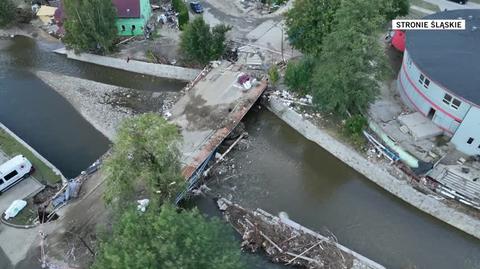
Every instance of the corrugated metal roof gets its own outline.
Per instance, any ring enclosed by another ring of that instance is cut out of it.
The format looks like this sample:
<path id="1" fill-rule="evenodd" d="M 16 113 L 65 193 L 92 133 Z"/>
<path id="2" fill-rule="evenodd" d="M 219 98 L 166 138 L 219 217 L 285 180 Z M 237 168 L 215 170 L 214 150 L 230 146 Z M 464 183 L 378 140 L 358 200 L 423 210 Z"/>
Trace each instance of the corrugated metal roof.
<path id="1" fill-rule="evenodd" d="M 139 18 L 140 16 L 140 0 L 112 0 L 113 3 L 117 10 L 117 14 L 119 18 Z"/>

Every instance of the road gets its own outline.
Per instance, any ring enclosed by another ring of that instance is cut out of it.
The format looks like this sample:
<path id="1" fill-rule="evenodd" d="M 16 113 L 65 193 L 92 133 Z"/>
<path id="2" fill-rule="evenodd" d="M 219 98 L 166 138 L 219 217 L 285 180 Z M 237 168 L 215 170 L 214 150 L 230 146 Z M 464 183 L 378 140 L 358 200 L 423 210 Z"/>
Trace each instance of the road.
<path id="1" fill-rule="evenodd" d="M 469 1 L 464 5 L 463 5 L 453 2 L 445 0 L 425 0 L 423 1 L 438 5 L 441 10 L 445 10 L 445 9 L 449 10 L 456 9 L 478 9 L 480 8 L 480 4 L 475 3 L 471 1 Z"/>

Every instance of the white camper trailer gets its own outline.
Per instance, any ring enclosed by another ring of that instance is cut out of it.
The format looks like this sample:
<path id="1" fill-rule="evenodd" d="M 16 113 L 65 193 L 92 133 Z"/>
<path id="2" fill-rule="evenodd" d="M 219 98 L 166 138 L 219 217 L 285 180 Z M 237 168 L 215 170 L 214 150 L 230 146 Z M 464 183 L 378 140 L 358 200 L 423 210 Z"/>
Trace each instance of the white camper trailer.
<path id="1" fill-rule="evenodd" d="M 22 155 L 18 155 L 1 165 L 0 166 L 0 193 L 4 192 L 29 175 L 33 171 L 33 167 L 31 163 Z"/>

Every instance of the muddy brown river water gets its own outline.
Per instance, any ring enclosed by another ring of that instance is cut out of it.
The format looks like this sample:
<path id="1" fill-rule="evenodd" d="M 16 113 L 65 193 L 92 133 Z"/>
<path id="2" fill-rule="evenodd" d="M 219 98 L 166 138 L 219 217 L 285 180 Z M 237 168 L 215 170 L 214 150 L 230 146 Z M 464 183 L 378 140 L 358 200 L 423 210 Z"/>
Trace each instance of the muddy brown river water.
<path id="1" fill-rule="evenodd" d="M 334 233 L 341 243 L 370 258 L 391 268 L 433 268 L 437 269 L 480 268 L 480 241 L 473 238 L 417 210 L 379 188 L 316 145 L 305 139 L 269 112 L 264 109 L 249 114 L 246 122 L 251 144 L 248 150 L 236 151 L 232 154 L 239 175 L 218 187 L 222 191 L 233 194 L 234 199 L 249 207 L 259 207 L 276 214 L 281 211 L 287 212 L 292 219 L 318 231 L 328 230 Z M 131 88 L 156 91 L 178 91 L 185 83 L 142 76 L 68 60 L 49 51 L 58 45 L 52 44 L 41 44 L 27 38 L 18 37 L 13 40 L 0 40 L 0 121 L 9 127 L 46 157 L 69 177 L 74 176 L 105 152 L 109 146 L 109 141 L 80 116 L 64 99 L 33 75 L 32 70 L 45 70 Z M 196 204 L 207 213 L 216 214 L 215 206 L 210 199 L 196 199 Z M 270 264 L 257 257 L 252 262 L 252 268 L 281 268 Z"/>

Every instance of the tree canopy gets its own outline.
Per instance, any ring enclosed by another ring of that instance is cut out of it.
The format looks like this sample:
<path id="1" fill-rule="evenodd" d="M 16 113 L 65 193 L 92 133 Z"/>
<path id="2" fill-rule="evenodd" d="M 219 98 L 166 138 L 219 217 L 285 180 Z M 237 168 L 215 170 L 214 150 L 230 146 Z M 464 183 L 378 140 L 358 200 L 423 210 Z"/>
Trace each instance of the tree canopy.
<path id="1" fill-rule="evenodd" d="M 181 168 L 180 166 L 178 144 L 180 137 L 177 127 L 169 123 L 161 116 L 153 113 L 149 113 L 127 119 L 122 123 L 117 132 L 117 136 L 110 155 L 105 162 L 104 169 L 106 175 L 107 189 L 105 193 L 106 202 L 111 202 L 117 197 L 123 200 L 127 200 L 135 194 L 135 189 L 139 186 L 145 188 L 156 201 L 172 201 L 184 186 L 185 179 L 180 174 Z"/>
<path id="2" fill-rule="evenodd" d="M 379 89 L 379 83 L 387 72 L 388 68 L 386 64 L 385 56 L 377 35 L 381 25 L 384 21 L 383 16 L 375 6 L 375 1 L 352 0 L 344 2 L 337 12 L 335 29 L 325 37 L 322 53 L 313 78 L 313 90 L 314 102 L 318 108 L 327 112 L 332 112 L 344 116 L 347 112 L 356 113 L 364 112 L 376 97 Z"/>
<path id="3" fill-rule="evenodd" d="M 100 251 L 92 267 L 94 269 L 156 269 L 160 268 L 167 269 L 171 268 L 194 269 L 241 269 L 245 267 L 241 258 L 239 249 L 232 235 L 224 224 L 218 219 L 207 220 L 196 210 L 178 212 L 175 208 L 167 204 L 162 206 L 160 210 L 150 207 L 143 214 L 133 209 L 127 211 L 121 216 L 120 220 L 113 228 L 113 235 L 100 243 Z"/>
<path id="4" fill-rule="evenodd" d="M 311 89 L 311 80 L 313 76 L 314 71 L 318 61 L 314 56 L 307 55 L 297 61 L 290 61 L 287 65 L 285 73 L 285 84 L 291 89 L 299 93 L 304 94 L 309 93 Z"/>
<path id="5" fill-rule="evenodd" d="M 338 0 L 296 0 L 292 9 L 287 13 L 286 18 L 287 33 L 291 44 L 295 48 L 306 54 L 319 55 L 322 48 L 324 37 L 332 31 L 335 14 L 342 1 Z"/>
<path id="6" fill-rule="evenodd" d="M 178 21 L 180 30 L 183 30 L 186 25 L 188 24 L 189 20 L 189 12 L 187 4 L 182 0 L 172 0 L 172 6 L 178 14 Z"/>
<path id="7" fill-rule="evenodd" d="M 410 5 L 410 1 L 408 0 L 377 0 L 379 1 L 380 13 L 384 16 L 387 21 L 389 21 L 398 17 L 407 15 L 409 11 Z"/>
<path id="8" fill-rule="evenodd" d="M 111 52 L 113 48 L 115 39 L 117 38 L 117 31 L 115 23 L 116 16 L 116 11 L 111 0 L 65 0 L 64 5 L 66 16 L 66 21 L 64 25 L 66 32 L 64 39 L 64 43 L 68 46 L 72 48 L 77 52 L 88 51 L 93 51 L 99 53 Z"/>
<path id="9" fill-rule="evenodd" d="M 8 24 L 14 19 L 15 15 L 15 10 L 16 8 L 12 0 L 1 0 L 0 3 L 0 27 L 6 26 Z"/>
<path id="10" fill-rule="evenodd" d="M 225 40 L 226 42 L 226 33 L 232 28 L 223 24 L 215 26 L 211 29 L 209 25 L 205 23 L 204 19 L 201 17 L 196 17 L 191 23 L 187 25 L 182 33 L 180 45 L 181 51 L 186 60 L 193 63 L 204 65 L 209 63 L 210 61 L 219 59 L 224 54 L 226 47 Z"/>

